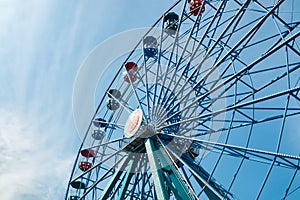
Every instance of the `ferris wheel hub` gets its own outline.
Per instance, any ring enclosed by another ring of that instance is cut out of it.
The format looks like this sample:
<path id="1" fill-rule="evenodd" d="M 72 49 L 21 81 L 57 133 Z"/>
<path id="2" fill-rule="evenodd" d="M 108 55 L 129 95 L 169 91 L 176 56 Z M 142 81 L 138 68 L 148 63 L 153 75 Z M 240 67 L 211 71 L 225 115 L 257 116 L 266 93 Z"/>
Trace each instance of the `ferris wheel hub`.
<path id="1" fill-rule="evenodd" d="M 125 125 L 124 130 L 124 134 L 126 138 L 130 138 L 134 136 L 141 138 L 145 138 L 153 136 L 155 133 L 156 132 L 154 127 L 153 124 L 145 124 L 143 120 L 143 113 L 141 109 L 136 109 L 130 114 Z"/>
<path id="2" fill-rule="evenodd" d="M 140 127 L 142 122 L 143 114 L 141 109 L 136 109 L 136 110 L 132 112 L 128 118 L 126 123 L 125 126 L 124 130 L 124 134 L 126 138 L 130 138 L 135 135 L 138 131 Z"/>

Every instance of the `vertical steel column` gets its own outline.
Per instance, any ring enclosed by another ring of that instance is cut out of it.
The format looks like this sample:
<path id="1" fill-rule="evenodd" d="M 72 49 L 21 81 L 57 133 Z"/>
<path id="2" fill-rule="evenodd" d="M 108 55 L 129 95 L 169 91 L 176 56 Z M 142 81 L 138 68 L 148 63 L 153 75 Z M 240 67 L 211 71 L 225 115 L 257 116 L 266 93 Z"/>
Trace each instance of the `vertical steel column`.
<path id="1" fill-rule="evenodd" d="M 170 158 L 163 151 L 163 149 L 160 149 L 154 142 L 152 138 L 148 138 L 145 144 L 150 164 L 152 174 L 158 199 L 162 199 L 168 197 L 169 199 L 169 195 L 167 192 L 167 188 L 169 188 L 177 199 L 191 200 L 194 199 L 192 193 L 188 189 L 184 181 L 181 177 Z"/>
<path id="2" fill-rule="evenodd" d="M 156 152 L 157 157 L 158 157 L 163 169 L 163 171 L 167 172 L 165 176 L 165 181 L 166 179 L 167 184 L 172 191 L 176 199 L 190 200 L 194 199 L 193 196 L 192 192 L 188 190 L 187 186 L 181 176 L 175 168 L 174 164 L 169 157 L 164 151 L 161 147 Z"/>
<path id="3" fill-rule="evenodd" d="M 164 182 L 164 178 L 162 173 L 162 169 L 159 164 L 157 160 L 154 155 L 156 149 L 151 138 L 147 138 L 149 139 L 146 139 L 145 145 L 147 153 L 153 179 L 155 187 L 156 195 L 157 193 L 157 198 L 160 200 L 165 200 L 169 199 L 169 195 L 167 194 L 167 190 L 166 186 Z"/>

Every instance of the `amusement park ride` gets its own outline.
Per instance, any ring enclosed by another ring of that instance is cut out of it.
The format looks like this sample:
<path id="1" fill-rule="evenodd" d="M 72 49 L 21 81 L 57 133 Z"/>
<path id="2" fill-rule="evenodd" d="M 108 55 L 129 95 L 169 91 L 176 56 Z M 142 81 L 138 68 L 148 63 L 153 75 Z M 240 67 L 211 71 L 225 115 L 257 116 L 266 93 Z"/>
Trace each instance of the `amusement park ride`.
<path id="1" fill-rule="evenodd" d="M 72 171 L 66 194 L 65 200 L 126 199 L 140 200 L 151 199 L 208 199 L 212 200 L 229 199 L 300 199 L 300 150 L 299 146 L 300 136 L 300 4 L 295 0 L 276 0 L 269 1 L 255 0 L 179 0 L 167 10 L 145 34 L 128 55 L 117 65 L 109 66 L 115 70 L 114 78 L 101 88 L 106 92 L 97 105 L 96 111 L 85 134 Z"/>

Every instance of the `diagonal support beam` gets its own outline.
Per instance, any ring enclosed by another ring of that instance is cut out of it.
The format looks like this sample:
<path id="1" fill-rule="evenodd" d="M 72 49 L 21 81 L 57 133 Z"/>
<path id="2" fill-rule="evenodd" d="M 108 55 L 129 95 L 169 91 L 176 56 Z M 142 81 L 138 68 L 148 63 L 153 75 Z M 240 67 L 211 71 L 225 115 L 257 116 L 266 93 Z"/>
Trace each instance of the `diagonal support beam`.
<path id="1" fill-rule="evenodd" d="M 172 153 L 175 157 L 177 159 L 185 165 L 183 166 L 186 166 L 196 179 L 199 184 L 203 189 L 203 190 L 207 196 L 210 200 L 220 200 L 225 198 L 226 199 L 231 199 L 228 197 L 222 197 L 223 195 L 230 194 L 225 190 L 218 184 L 217 184 L 211 180 L 211 181 L 208 182 L 207 180 L 209 176 L 204 170 L 197 169 L 195 165 L 194 165 L 190 162 L 187 161 L 187 159 L 183 159 L 183 158 L 178 156 L 174 151 L 167 146 L 166 147 L 170 153 Z"/>
<path id="2" fill-rule="evenodd" d="M 126 173 L 124 180 L 123 179 L 123 184 L 120 190 L 120 194 L 119 195 L 118 200 L 120 200 L 124 199 L 127 189 L 131 179 L 134 174 L 132 170 L 133 170 L 136 165 L 137 161 L 136 157 L 134 160 L 130 160 L 129 162 L 129 166 Z"/>
<path id="3" fill-rule="evenodd" d="M 129 162 L 132 164 L 133 159 L 132 156 L 129 155 L 126 159 L 121 162 L 120 167 L 121 168 L 116 169 L 115 174 L 114 172 L 113 178 L 112 176 L 109 183 L 108 183 L 106 187 L 102 193 L 101 198 L 100 196 L 99 200 L 104 200 L 109 199 L 109 197 L 113 189 L 116 185 L 116 184 L 123 172 Z"/>

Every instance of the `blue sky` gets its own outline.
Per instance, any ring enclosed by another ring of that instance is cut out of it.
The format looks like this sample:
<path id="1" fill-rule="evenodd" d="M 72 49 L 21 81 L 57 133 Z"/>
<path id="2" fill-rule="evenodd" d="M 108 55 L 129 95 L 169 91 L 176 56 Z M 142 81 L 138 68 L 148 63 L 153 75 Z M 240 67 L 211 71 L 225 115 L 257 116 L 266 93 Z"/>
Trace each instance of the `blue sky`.
<path id="1" fill-rule="evenodd" d="M 147 27 L 153 24 L 160 15 L 172 4 L 174 0 L 163 1 L 159 0 L 125 0 L 102 1 L 90 0 L 86 1 L 32 0 L 23 1 L 11 0 L 0 0 L 0 91 L 0 200 L 42 200 L 63 199 L 66 187 L 80 142 L 73 119 L 72 100 L 72 95 L 75 79 L 82 63 L 92 50 L 100 43 L 115 34 L 135 28 Z M 296 139 L 290 142 L 295 145 L 298 153 L 299 146 Z"/>
<path id="2" fill-rule="evenodd" d="M 72 98 L 73 84 L 80 66 L 91 50 L 102 41 L 109 37 L 122 31 L 151 25 L 173 1 L 162 2 L 158 0 L 152 0 L 149 6 L 149 1 L 141 0 L 124 1 L 120 0 L 108 1 L 99 1 L 93 0 L 87 1 L 29 0 L 24 2 L 15 0 L 0 0 L 0 86 L 0 181 L 0 199 L 10 200 L 15 199 L 29 200 L 63 199 L 68 178 L 80 143 L 72 116 Z"/>

